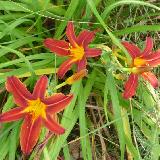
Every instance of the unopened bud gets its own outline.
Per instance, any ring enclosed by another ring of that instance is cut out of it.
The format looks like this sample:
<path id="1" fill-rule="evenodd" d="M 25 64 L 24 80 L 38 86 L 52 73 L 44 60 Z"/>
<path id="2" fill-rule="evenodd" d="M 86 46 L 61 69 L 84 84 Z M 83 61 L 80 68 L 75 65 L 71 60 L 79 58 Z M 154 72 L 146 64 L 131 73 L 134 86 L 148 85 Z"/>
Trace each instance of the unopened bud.
<path id="1" fill-rule="evenodd" d="M 77 81 L 86 76 L 88 72 L 87 69 L 84 69 L 74 74 L 65 81 L 66 83 L 70 85 Z"/>

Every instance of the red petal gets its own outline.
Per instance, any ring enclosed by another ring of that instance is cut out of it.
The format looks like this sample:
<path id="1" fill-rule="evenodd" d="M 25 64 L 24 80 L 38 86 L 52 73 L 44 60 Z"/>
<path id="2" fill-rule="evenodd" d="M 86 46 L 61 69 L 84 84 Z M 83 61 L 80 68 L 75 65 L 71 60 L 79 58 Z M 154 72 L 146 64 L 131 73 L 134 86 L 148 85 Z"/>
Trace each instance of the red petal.
<path id="1" fill-rule="evenodd" d="M 40 77 L 36 84 L 34 88 L 33 94 L 32 94 L 35 99 L 39 98 L 42 99 L 44 98 L 47 86 L 48 82 L 48 80 L 47 76 L 44 75 Z"/>
<path id="2" fill-rule="evenodd" d="M 61 56 L 65 56 L 69 55 L 69 43 L 66 42 L 62 40 L 57 40 L 50 38 L 48 38 L 44 40 L 44 43 L 45 47 L 50 49 L 50 51 L 55 52 L 57 55 Z"/>
<path id="3" fill-rule="evenodd" d="M 61 111 L 65 108 L 66 108 L 69 103 L 70 103 L 73 98 L 73 96 L 74 95 L 70 94 L 65 96 L 61 95 L 62 96 L 58 95 L 55 97 L 54 95 L 50 97 L 50 98 L 43 101 L 47 106 L 46 112 L 49 114 L 49 113 L 53 113 L 57 112 L 56 113 Z"/>
<path id="4" fill-rule="evenodd" d="M 23 107 L 27 107 L 28 105 L 28 101 L 22 97 L 18 95 L 15 95 L 13 96 L 15 104 L 17 104 L 17 106 Z"/>
<path id="5" fill-rule="evenodd" d="M 139 56 L 140 56 L 140 52 L 141 52 L 139 48 L 135 45 L 128 42 L 122 42 L 122 43 L 129 53 L 133 59 Z"/>
<path id="6" fill-rule="evenodd" d="M 9 111 L 1 114 L 0 117 L 0 122 L 7 122 L 19 120 L 20 118 L 24 117 L 25 113 L 21 112 L 25 109 L 21 107 L 17 107 L 17 108 L 12 109 Z"/>
<path id="7" fill-rule="evenodd" d="M 85 50 L 85 53 L 86 57 L 95 57 L 101 55 L 102 51 L 101 49 L 91 48 L 89 48 Z"/>
<path id="8" fill-rule="evenodd" d="M 33 120 L 31 115 L 26 115 L 25 119 L 22 125 L 20 135 L 20 140 L 21 148 L 24 154 L 29 155 L 33 148 L 36 144 L 38 140 L 40 133 L 42 124 L 42 120 L 41 117 L 37 118 L 38 119 Z"/>
<path id="9" fill-rule="evenodd" d="M 58 134 L 63 134 L 65 131 L 65 129 L 58 124 L 54 119 L 53 121 L 53 117 L 52 119 L 50 115 L 49 116 L 48 114 L 46 119 L 43 119 L 44 126 L 45 125 L 50 131 L 55 132 L 53 133 L 60 135 Z"/>
<path id="10" fill-rule="evenodd" d="M 126 82 L 124 87 L 125 89 L 123 95 L 124 98 L 126 99 L 131 98 L 134 94 L 135 96 L 135 92 L 138 85 L 138 75 L 134 74 L 130 74 L 128 81 Z"/>
<path id="11" fill-rule="evenodd" d="M 63 78 L 66 72 L 70 69 L 72 64 L 76 62 L 72 60 L 74 59 L 69 59 L 67 60 L 61 64 L 61 65 L 58 70 L 58 73 L 57 73 L 60 78 Z"/>
<path id="12" fill-rule="evenodd" d="M 87 61 L 85 57 L 83 59 L 77 62 L 78 67 L 77 68 L 77 72 L 82 71 L 80 70 L 86 69 Z"/>
<path id="13" fill-rule="evenodd" d="M 149 65 L 151 67 L 155 67 L 159 65 L 160 65 L 160 51 L 157 51 L 157 52 L 147 55 L 143 57 Z"/>
<path id="14" fill-rule="evenodd" d="M 150 54 L 152 52 L 153 46 L 153 42 L 152 38 L 148 37 L 146 39 L 146 46 L 143 52 L 142 53 L 143 56 L 146 55 Z"/>
<path id="15" fill-rule="evenodd" d="M 54 93 L 53 95 L 47 98 L 43 98 L 45 99 L 41 101 L 47 105 L 55 103 L 58 101 L 59 101 L 65 98 L 67 96 L 61 93 Z"/>
<path id="16" fill-rule="evenodd" d="M 143 78 L 149 82 L 150 84 L 151 82 L 151 84 L 154 88 L 158 87 L 158 80 L 155 75 L 151 72 L 145 72 L 141 74 Z"/>
<path id="17" fill-rule="evenodd" d="M 77 38 L 77 41 L 79 45 L 83 45 L 85 47 L 93 40 L 95 36 L 95 32 L 92 32 L 90 31 L 85 30 L 81 32 Z"/>
<path id="18" fill-rule="evenodd" d="M 74 26 L 72 22 L 68 22 L 66 32 L 67 37 L 72 46 L 75 47 L 77 46 L 77 39 L 75 35 L 74 28 Z"/>
<path id="19" fill-rule="evenodd" d="M 25 85 L 16 77 L 12 76 L 13 77 L 8 77 L 7 80 L 6 85 L 6 89 L 13 94 L 14 100 L 17 105 L 22 107 L 26 107 L 28 104 L 28 102 L 26 101 L 34 99 L 33 98 L 33 97 L 30 92 L 26 89 Z"/>

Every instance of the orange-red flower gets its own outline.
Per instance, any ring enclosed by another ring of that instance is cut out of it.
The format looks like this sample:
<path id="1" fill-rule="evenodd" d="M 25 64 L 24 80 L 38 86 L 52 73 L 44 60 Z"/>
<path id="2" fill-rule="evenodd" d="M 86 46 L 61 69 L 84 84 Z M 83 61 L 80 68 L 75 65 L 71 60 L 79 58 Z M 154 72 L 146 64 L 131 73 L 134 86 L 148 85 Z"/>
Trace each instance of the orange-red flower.
<path id="1" fill-rule="evenodd" d="M 142 51 L 135 45 L 128 42 L 122 42 L 122 43 L 126 49 L 127 49 L 132 58 L 132 64 L 130 64 L 130 71 L 131 73 L 128 80 L 125 85 L 125 89 L 123 95 L 123 97 L 127 99 L 131 97 L 135 94 L 136 89 L 138 85 L 138 77 L 139 75 L 143 77 L 146 80 L 151 83 L 151 84 L 154 88 L 158 87 L 158 80 L 155 75 L 151 72 L 149 71 L 154 67 L 158 66 L 160 63 L 160 50 L 154 52 L 153 50 L 152 52 L 153 46 L 153 40 L 149 37 L 147 37 L 146 40 L 146 45 L 143 51 Z"/>
<path id="2" fill-rule="evenodd" d="M 60 78 L 64 78 L 63 77 L 68 70 L 70 69 L 73 64 L 76 64 L 77 66 L 77 70 L 79 71 L 83 69 L 86 69 L 87 62 L 87 58 L 90 57 L 95 57 L 100 55 L 101 53 L 101 49 L 93 48 L 89 48 L 88 46 L 90 42 L 94 39 L 95 33 L 96 32 L 84 30 L 76 37 L 74 30 L 74 27 L 72 22 L 68 22 L 67 28 L 66 30 L 66 34 L 69 41 L 70 42 L 67 42 L 63 40 L 57 40 L 50 38 L 45 39 L 44 44 L 47 48 L 48 48 L 53 52 L 60 56 L 67 56 L 70 58 L 64 62 L 60 67 L 58 71 L 58 75 Z"/>
<path id="3" fill-rule="evenodd" d="M 13 76 L 8 78 L 7 77 L 6 88 L 7 90 L 13 94 L 14 100 L 18 107 L 11 109 L 11 110 L 0 115 L 0 122 L 7 122 L 19 120 L 19 119 L 24 118 L 24 120 L 21 128 L 20 137 L 20 142 L 21 148 L 24 154 L 28 155 L 36 144 L 37 143 L 40 132 L 43 125 L 51 131 L 58 135 L 64 133 L 65 129 L 58 124 L 57 121 L 57 113 L 64 109 L 71 101 L 73 97 L 72 93 L 68 95 L 67 96 L 61 93 L 56 93 L 49 97 L 45 97 L 46 87 L 47 89 L 48 78 L 45 76 L 41 76 L 39 80 L 37 82 L 35 86 L 32 94 L 28 91 L 22 82 L 17 78 Z"/>

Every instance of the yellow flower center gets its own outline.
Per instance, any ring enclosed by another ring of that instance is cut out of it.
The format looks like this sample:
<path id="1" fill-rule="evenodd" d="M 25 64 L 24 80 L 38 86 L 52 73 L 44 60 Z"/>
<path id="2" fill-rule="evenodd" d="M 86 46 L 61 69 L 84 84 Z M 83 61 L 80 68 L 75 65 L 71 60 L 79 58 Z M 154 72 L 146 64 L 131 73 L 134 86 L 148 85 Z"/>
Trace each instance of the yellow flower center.
<path id="1" fill-rule="evenodd" d="M 143 59 L 138 57 L 134 59 L 134 66 L 141 66 L 146 64 L 146 63 L 145 59 Z"/>
<path id="2" fill-rule="evenodd" d="M 73 48 L 72 46 L 70 49 L 71 55 L 69 56 L 73 57 L 74 60 L 77 61 L 82 59 L 84 55 L 84 48 L 81 46 L 75 45 L 77 46 Z"/>
<path id="3" fill-rule="evenodd" d="M 46 118 L 46 105 L 42 102 L 41 102 L 39 98 L 36 100 L 31 100 L 27 102 L 29 103 L 28 107 L 25 108 L 23 112 L 25 112 L 26 114 L 26 112 L 31 114 L 33 119 L 34 120 L 38 118 L 40 115 L 42 118 Z"/>

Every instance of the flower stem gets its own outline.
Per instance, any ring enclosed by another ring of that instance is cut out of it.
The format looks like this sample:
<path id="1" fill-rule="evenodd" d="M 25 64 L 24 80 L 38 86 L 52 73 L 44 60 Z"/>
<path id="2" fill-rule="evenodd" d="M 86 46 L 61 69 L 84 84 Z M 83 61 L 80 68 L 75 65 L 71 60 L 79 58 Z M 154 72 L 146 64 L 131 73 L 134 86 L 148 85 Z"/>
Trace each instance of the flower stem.
<path id="1" fill-rule="evenodd" d="M 56 90 L 66 85 L 68 83 L 64 82 L 56 86 L 53 90 Z"/>
<path id="2" fill-rule="evenodd" d="M 126 72 L 131 72 L 132 68 L 124 68 L 123 66 L 122 70 Z"/>

